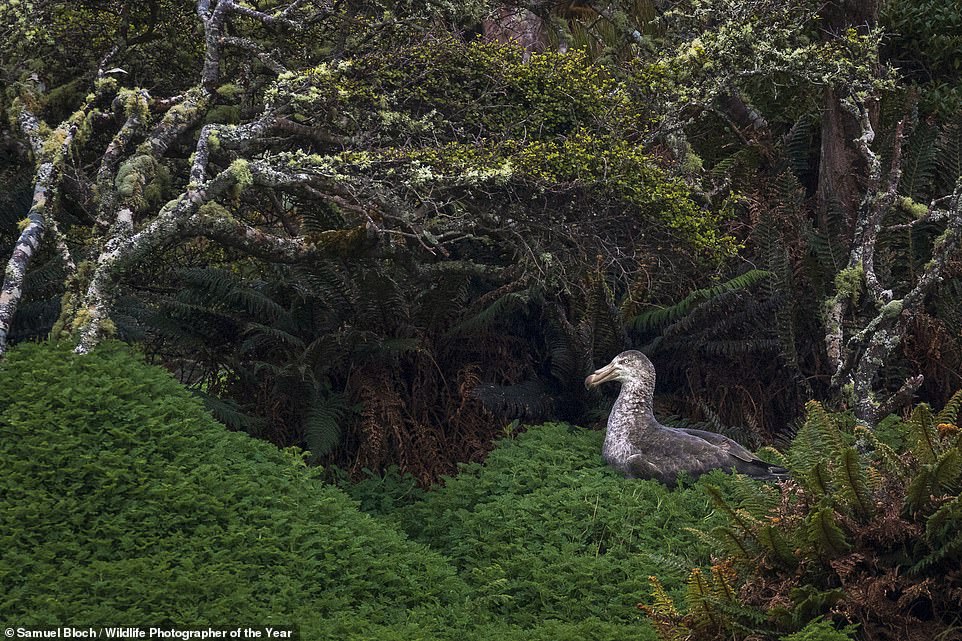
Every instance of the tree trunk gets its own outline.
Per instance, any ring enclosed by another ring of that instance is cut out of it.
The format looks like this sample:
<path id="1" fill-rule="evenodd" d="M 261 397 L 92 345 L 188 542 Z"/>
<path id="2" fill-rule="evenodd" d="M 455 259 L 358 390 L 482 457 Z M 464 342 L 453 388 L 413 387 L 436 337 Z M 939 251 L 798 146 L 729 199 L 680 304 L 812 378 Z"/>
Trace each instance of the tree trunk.
<path id="1" fill-rule="evenodd" d="M 509 6 L 496 9 L 483 23 L 484 36 L 486 40 L 502 43 L 514 43 L 525 49 L 525 58 L 529 57 L 531 53 L 543 52 L 546 47 L 546 31 L 544 22 L 541 18 L 525 8 Z"/>
<path id="2" fill-rule="evenodd" d="M 860 135 L 859 123 L 840 103 L 842 88 L 827 87 L 824 96 L 821 125 L 821 144 L 817 193 L 817 201 L 820 227 L 827 231 L 826 222 L 830 211 L 837 209 L 844 213 L 846 222 L 852 223 L 866 186 L 858 178 L 865 175 L 866 168 L 863 160 L 856 147 L 855 141 Z M 861 34 L 877 26 L 879 7 L 878 0 L 837 0 L 826 4 L 823 13 L 826 39 L 844 38 L 847 31 L 853 28 Z"/>

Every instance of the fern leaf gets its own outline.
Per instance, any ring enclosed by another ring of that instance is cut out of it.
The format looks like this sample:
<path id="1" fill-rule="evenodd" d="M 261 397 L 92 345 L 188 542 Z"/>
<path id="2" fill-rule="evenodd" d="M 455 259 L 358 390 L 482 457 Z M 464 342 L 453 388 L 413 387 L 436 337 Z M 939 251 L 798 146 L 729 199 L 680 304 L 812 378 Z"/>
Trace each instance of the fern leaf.
<path id="1" fill-rule="evenodd" d="M 814 136 L 814 128 L 815 118 L 810 114 L 805 114 L 795 122 L 785 139 L 785 151 L 795 175 L 799 180 L 804 180 L 810 172 L 809 159 L 811 155 Z"/>
<path id="2" fill-rule="evenodd" d="M 834 458 L 840 455 L 845 446 L 841 432 L 835 419 L 817 402 L 811 401 L 806 404 L 808 421 L 814 428 L 825 447 L 824 453 Z"/>
<path id="3" fill-rule="evenodd" d="M 201 397 L 207 410 L 213 415 L 215 419 L 222 423 L 232 430 L 243 431 L 256 436 L 264 425 L 265 421 L 261 418 L 248 414 L 234 401 L 230 399 L 223 399 L 206 393 L 200 390 L 193 390 L 195 394 Z"/>
<path id="4" fill-rule="evenodd" d="M 962 473 L 962 452 L 954 448 L 943 453 L 932 467 L 932 477 L 938 488 L 951 492 L 957 492 L 959 478 Z"/>
<path id="5" fill-rule="evenodd" d="M 649 580 L 652 590 L 653 603 L 649 607 L 654 611 L 661 615 L 665 615 L 674 618 L 680 618 L 680 614 L 673 600 L 660 581 L 656 576 L 649 576 Z"/>
<path id="6" fill-rule="evenodd" d="M 955 424 L 958 420 L 960 409 L 962 406 L 962 389 L 954 394 L 938 414 L 935 419 L 935 424 Z"/>
<path id="7" fill-rule="evenodd" d="M 769 552 L 777 563 L 793 571 L 798 566 L 798 560 L 793 551 L 793 547 L 779 529 L 772 525 L 764 525 L 758 531 L 758 540 Z"/>
<path id="8" fill-rule="evenodd" d="M 927 404 L 921 403 L 913 411 L 908 426 L 915 440 L 913 452 L 920 461 L 931 463 L 938 459 L 941 448 L 937 426 L 933 418 L 931 410 Z"/>
<path id="9" fill-rule="evenodd" d="M 488 329 L 498 322 L 508 318 L 514 311 L 525 309 L 529 302 L 529 297 L 526 292 L 509 292 L 496 299 L 479 312 L 465 318 L 448 331 L 446 335 L 453 336 L 469 333 L 476 333 Z"/>
<path id="10" fill-rule="evenodd" d="M 345 397 L 340 394 L 329 394 L 312 403 L 304 419 L 305 441 L 310 451 L 315 458 L 323 457 L 336 447 L 340 440 L 342 432 L 342 427 L 348 412 L 348 405 Z"/>
<path id="11" fill-rule="evenodd" d="M 827 506 L 822 506 L 813 510 L 809 515 L 807 521 L 807 534 L 809 542 L 820 556 L 827 556 L 831 557 L 838 556 L 849 550 L 851 546 L 844 532 L 838 524 L 836 515 L 833 509 Z"/>
<path id="12" fill-rule="evenodd" d="M 647 311 L 638 315 L 630 321 L 632 327 L 639 331 L 647 331 L 661 327 L 675 321 L 691 312 L 697 304 L 717 297 L 724 293 L 745 289 L 762 280 L 771 276 L 771 272 L 755 269 L 713 287 L 696 290 L 674 305 Z"/>
<path id="13" fill-rule="evenodd" d="M 649 605 L 640 604 L 639 608 L 648 616 L 662 641 L 685 641 L 690 638 L 691 631 L 684 622 L 673 601 L 657 577 L 651 575 L 649 579 L 652 589 L 653 604 Z"/>
<path id="14" fill-rule="evenodd" d="M 835 471 L 835 483 L 841 497 L 847 506 L 851 507 L 858 516 L 865 518 L 873 512 L 873 503 L 865 471 L 862 466 L 858 451 L 853 447 L 848 447 L 843 450 Z"/>
<path id="15" fill-rule="evenodd" d="M 913 131 L 909 141 L 905 146 L 903 154 L 903 170 L 899 186 L 900 193 L 912 196 L 924 194 L 930 185 L 936 169 L 936 149 L 935 144 L 938 133 L 938 127 L 921 124 Z"/>
<path id="16" fill-rule="evenodd" d="M 714 504 L 728 516 L 730 522 L 737 526 L 743 536 L 749 539 L 755 539 L 754 527 L 759 521 L 745 510 L 733 508 L 724 497 L 718 487 L 713 485 L 706 485 L 704 488 Z"/>
<path id="17" fill-rule="evenodd" d="M 959 535 L 959 531 L 962 527 L 962 496 L 955 496 L 943 505 L 927 519 L 925 533 L 926 541 L 932 549 L 930 553 L 919 560 L 912 569 L 913 573 L 922 574 L 929 570 L 944 571 L 946 562 L 957 562 L 962 556 L 962 539 Z"/>
<path id="18" fill-rule="evenodd" d="M 712 597 L 713 588 L 702 572 L 700 568 L 693 568 L 686 583 L 686 592 L 689 614 L 694 629 L 702 629 L 706 628 L 717 629 L 724 623 L 714 605 Z"/>
<path id="19" fill-rule="evenodd" d="M 764 446 L 758 450 L 757 455 L 764 460 L 782 467 L 789 467 L 789 462 L 788 457 L 777 449 L 771 446 Z"/>
<path id="20" fill-rule="evenodd" d="M 780 492 L 775 487 L 765 484 L 760 484 L 744 475 L 734 475 L 731 482 L 734 487 L 740 509 L 748 512 L 753 518 L 755 524 L 771 515 L 774 509 L 778 506 L 780 499 Z"/>
<path id="21" fill-rule="evenodd" d="M 907 509 L 912 513 L 920 511 L 928 505 L 931 500 L 934 488 L 936 484 L 932 472 L 931 465 L 924 465 L 915 475 L 910 482 L 906 490 L 905 504 Z"/>
<path id="22" fill-rule="evenodd" d="M 905 465 L 894 450 L 886 444 L 880 441 L 874 431 L 867 427 L 862 425 L 855 426 L 855 433 L 858 439 L 867 442 L 884 467 L 899 478 L 903 480 L 906 478 L 907 470 Z"/>

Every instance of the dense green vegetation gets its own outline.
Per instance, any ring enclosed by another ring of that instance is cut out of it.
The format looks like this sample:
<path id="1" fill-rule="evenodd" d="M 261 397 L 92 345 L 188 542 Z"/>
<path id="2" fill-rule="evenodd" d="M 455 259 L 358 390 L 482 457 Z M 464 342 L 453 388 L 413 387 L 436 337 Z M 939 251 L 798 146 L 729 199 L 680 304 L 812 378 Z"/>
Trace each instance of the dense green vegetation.
<path id="1" fill-rule="evenodd" d="M 297 623 L 308 638 L 435 639 L 790 639 L 794 641 L 928 639 L 959 634 L 962 457 L 958 428 L 962 363 L 962 22 L 955 0 L 521 0 L 0 0 L 0 249 L 6 264 L 0 294 L 0 610 L 25 624 L 246 621 Z M 656 483 L 624 480 L 602 466 L 597 454 L 611 390 L 585 391 L 583 376 L 627 347 L 644 351 L 658 370 L 655 412 L 666 422 L 721 431 L 755 448 L 777 442 L 793 480 L 770 486 L 717 474 L 670 492 Z"/>
<path id="2" fill-rule="evenodd" d="M 564 424 L 540 424 L 503 440 L 483 464 L 469 464 L 441 487 L 425 493 L 412 478 L 394 474 L 344 486 L 350 495 L 324 482 L 299 451 L 285 451 L 224 429 L 170 376 L 114 342 L 85 357 L 73 354 L 67 345 L 29 345 L 13 350 L 0 367 L 0 438 L 2 543 L 0 612 L 18 624 L 124 624 L 228 625 L 240 621 L 299 626 L 306 639 L 656 639 L 655 630 L 636 606 L 643 602 L 664 636 L 694 632 L 711 639 L 722 629 L 825 641 L 850 637 L 821 619 L 830 607 L 864 626 L 910 625 L 921 634 L 936 634 L 954 610 L 959 578 L 938 564 L 959 559 L 959 432 L 952 422 L 962 396 L 936 416 L 923 406 L 905 423 L 890 419 L 881 431 L 886 442 L 909 447 L 902 458 L 878 441 L 875 456 L 862 459 L 852 445 L 851 420 L 811 406 L 810 417 L 784 461 L 795 472 L 785 501 L 774 486 L 716 473 L 671 491 L 656 482 L 625 480 L 600 463 L 600 434 Z M 671 601 L 687 599 L 690 611 L 682 618 Z M 709 580 L 689 570 L 713 563 Z"/>
<path id="3" fill-rule="evenodd" d="M 297 625 L 308 639 L 654 639 L 653 632 L 633 605 L 648 595 L 647 575 L 659 568 L 660 549 L 681 569 L 705 559 L 681 524 L 700 525 L 712 509 L 699 485 L 673 494 L 655 483 L 629 483 L 606 470 L 597 456 L 598 434 L 562 425 L 545 425 L 507 443 L 484 467 L 474 467 L 428 499 L 398 509 L 394 520 L 369 516 L 341 491 L 323 483 L 301 456 L 226 430 L 210 418 L 197 400 L 160 369 L 148 366 L 122 346 L 111 343 L 86 358 L 73 355 L 68 346 L 30 345 L 14 350 L 0 367 L 0 520 L 0 589 L 3 620 L 23 624 L 176 624 L 180 626 L 247 622 Z M 398 521 L 423 543 L 412 542 L 397 526 Z"/>
<path id="4" fill-rule="evenodd" d="M 393 528 L 359 512 L 343 493 L 322 483 L 300 456 L 225 430 L 164 371 L 147 366 L 120 345 L 108 345 L 90 358 L 76 357 L 67 346 L 31 345 L 15 351 L 3 362 L 0 424 L 2 566 L 0 611 L 5 621 L 21 624 L 122 625 L 134 620 L 148 624 L 206 625 L 210 622 L 258 621 L 299 625 L 314 638 L 335 638 L 347 626 L 359 628 L 358 639 L 396 625 L 401 639 L 404 625 L 424 626 L 450 612 L 454 623 L 469 599 L 466 584 L 442 556 L 408 540 Z"/>

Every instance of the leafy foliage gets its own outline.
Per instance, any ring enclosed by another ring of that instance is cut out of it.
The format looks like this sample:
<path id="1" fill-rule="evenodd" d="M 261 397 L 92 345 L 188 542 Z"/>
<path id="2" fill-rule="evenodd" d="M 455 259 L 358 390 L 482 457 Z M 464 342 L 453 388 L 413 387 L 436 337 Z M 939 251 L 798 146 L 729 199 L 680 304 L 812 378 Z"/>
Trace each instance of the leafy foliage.
<path id="1" fill-rule="evenodd" d="M 673 561 L 679 571 L 705 554 L 677 524 L 701 522 L 712 511 L 698 484 L 672 493 L 654 482 L 634 483 L 612 474 L 597 457 L 598 434 L 565 425 L 543 425 L 502 443 L 485 466 L 470 465 L 443 487 L 424 495 L 411 480 L 372 479 L 348 489 L 382 514 L 380 519 L 362 513 L 342 491 L 320 482 L 318 470 L 305 466 L 302 452 L 283 450 L 227 430 L 210 419 L 199 402 L 159 368 L 146 366 L 124 346 L 111 342 L 80 358 L 63 345 L 23 345 L 12 351 L 0 369 L 0 460 L 4 468 L 0 516 L 3 526 L 0 578 L 3 612 L 26 625 L 64 623 L 83 625 L 137 620 L 182 625 L 224 625 L 243 618 L 296 626 L 308 638 L 383 639 L 655 639 L 632 605 L 647 590 L 643 573 Z M 394 525 L 402 525 L 425 543 L 410 542 Z M 369 500 L 390 494 L 398 498 L 375 506 Z"/>
<path id="2" fill-rule="evenodd" d="M 674 566 L 677 572 L 665 574 L 673 587 L 682 584 L 686 564 L 703 562 L 705 552 L 695 535 L 684 529 L 714 518 L 700 482 L 673 493 L 657 482 L 623 479 L 600 462 L 601 434 L 561 424 L 543 424 L 502 442 L 481 465 L 470 464 L 418 502 L 401 506 L 389 513 L 413 538 L 450 557 L 468 581 L 503 619 L 525 625 L 554 618 L 598 618 L 616 623 L 628 639 L 639 622 L 636 602 L 649 592 L 647 576 Z M 711 477 L 717 483 L 729 479 L 720 473 Z"/>
<path id="3" fill-rule="evenodd" d="M 322 484 L 300 455 L 223 430 L 172 378 L 116 345 L 107 345 L 89 358 L 74 356 L 66 346 L 24 345 L 3 361 L 0 403 L 3 545 L 0 579 L 3 613 L 25 624 L 97 625 L 131 620 L 197 625 L 246 619 L 303 624 L 304 633 L 324 637 L 350 622 L 361 626 L 354 638 L 366 638 L 372 629 L 418 620 L 425 624 L 447 608 L 461 608 L 467 588 L 444 559 L 362 513 L 341 492 Z"/>
<path id="4" fill-rule="evenodd" d="M 908 420 L 889 419 L 880 433 L 907 445 L 905 454 L 898 454 L 875 433 L 843 416 L 830 414 L 815 402 L 808 405 L 808 415 L 784 461 L 793 474 L 776 493 L 742 484 L 740 500 L 730 502 L 717 491 L 711 494 L 729 520 L 710 534 L 729 557 L 720 566 L 734 568 L 723 581 L 718 575 L 706 584 L 699 570 L 691 576 L 697 593 L 688 592 L 689 610 L 683 615 L 670 609 L 674 605 L 661 599 L 647 609 L 658 622 L 676 621 L 696 633 L 725 630 L 740 636 L 763 635 L 770 638 L 806 626 L 814 617 L 829 616 L 856 625 L 866 638 L 888 638 L 889 631 L 897 630 L 900 638 L 919 639 L 957 629 L 956 613 L 962 600 L 962 577 L 956 569 L 962 554 L 957 535 L 962 464 L 956 423 L 962 392 L 936 417 L 925 404 L 917 406 Z M 808 638 L 809 631 L 795 631 L 795 638 Z M 825 628 L 828 639 L 834 628 Z"/>

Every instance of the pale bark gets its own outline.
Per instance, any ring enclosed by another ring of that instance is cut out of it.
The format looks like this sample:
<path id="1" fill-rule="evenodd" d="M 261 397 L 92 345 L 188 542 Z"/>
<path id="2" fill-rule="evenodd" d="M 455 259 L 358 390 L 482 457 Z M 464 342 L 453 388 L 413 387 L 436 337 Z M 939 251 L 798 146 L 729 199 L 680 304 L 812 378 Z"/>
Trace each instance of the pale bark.
<path id="1" fill-rule="evenodd" d="M 932 215 L 932 219 L 947 220 L 946 229 L 934 246 L 932 260 L 927 263 L 909 290 L 900 299 L 880 282 L 875 269 L 874 256 L 885 216 L 895 204 L 902 167 L 902 149 L 905 121 L 898 124 L 889 172 L 883 177 L 880 157 L 871 147 L 875 136 L 868 108 L 847 101 L 842 104 L 859 125 L 860 133 L 854 143 L 867 170 L 867 190 L 857 211 L 851 250 L 844 277 L 839 279 L 836 293 L 827 303 L 825 317 L 827 353 L 834 369 L 832 383 L 850 397 L 857 418 L 871 426 L 909 401 L 923 381 L 921 375 L 909 377 L 894 394 L 879 399 L 876 386 L 877 377 L 905 336 L 908 320 L 920 310 L 926 296 L 940 280 L 951 259 L 959 250 L 962 237 L 962 178 L 950 196 L 939 200 L 949 202 L 948 209 Z M 862 328 L 846 339 L 842 320 L 849 312 L 859 313 L 852 302 L 856 294 L 867 297 L 871 309 Z M 859 288 L 854 292 L 842 287 L 844 281 L 848 288 Z M 930 208 L 937 209 L 935 201 Z"/>
<path id="2" fill-rule="evenodd" d="M 24 277 L 31 261 L 42 241 L 45 227 L 45 213 L 55 174 L 53 162 L 46 162 L 41 164 L 36 173 L 33 200 L 27 218 L 27 222 L 14 248 L 5 270 L 3 283 L 0 289 L 0 356 L 5 352 L 14 315 L 21 297 Z"/>
<path id="3" fill-rule="evenodd" d="M 24 278 L 32 259 L 42 243 L 47 227 L 57 227 L 48 218 L 55 201 L 60 174 L 59 167 L 70 150 L 80 124 L 92 106 L 92 100 L 66 120 L 45 140 L 41 135 L 41 129 L 39 119 L 27 109 L 22 109 L 18 117 L 21 130 L 31 143 L 37 166 L 34 178 L 34 190 L 32 202 L 22 231 L 15 245 L 5 270 L 3 283 L 0 287 L 0 358 L 5 353 L 14 316 L 22 295 Z M 73 266 L 73 262 L 62 238 L 58 235 L 58 245 L 69 271 Z M 47 151 L 45 143 L 52 140 L 60 143 L 56 147 Z"/>
<path id="4" fill-rule="evenodd" d="M 136 180 L 143 186 L 155 179 L 155 169 L 178 140 L 197 128 L 216 98 L 215 91 L 221 83 L 221 60 L 224 45 L 239 47 L 249 52 L 275 73 L 283 73 L 287 68 L 251 41 L 228 35 L 228 21 L 234 16 L 259 22 L 270 27 L 300 29 L 295 13 L 307 0 L 296 0 L 273 12 L 258 11 L 233 0 L 197 0 L 196 13 L 204 28 L 204 61 L 195 87 L 169 99 L 154 99 L 142 88 L 127 96 L 128 105 L 121 104 L 121 95 L 114 99 L 113 112 L 126 108 L 127 117 L 105 147 L 94 177 L 86 186 L 95 196 L 97 229 L 106 233 L 93 243 L 95 267 L 77 305 L 76 318 L 64 317 L 79 336 L 78 352 L 90 351 L 100 338 L 117 292 L 120 269 L 142 260 L 163 244 L 203 236 L 270 260 L 292 263 L 313 255 L 315 239 L 280 237 L 206 208 L 228 189 L 242 189 L 248 184 L 276 187 L 306 186 L 317 177 L 267 165 L 253 167 L 240 160 L 208 179 L 213 134 L 233 158 L 242 157 L 248 144 L 262 137 L 278 120 L 270 104 L 257 120 L 242 126 L 205 125 L 199 133 L 186 190 L 150 217 L 141 193 L 122 195 L 117 190 L 118 174 L 128 161 L 136 161 L 138 156 L 151 160 L 127 167 L 127 171 L 137 171 Z M 22 294 L 24 276 L 48 229 L 52 231 L 68 272 L 74 271 L 74 261 L 59 230 L 53 206 L 63 164 L 81 124 L 94 105 L 88 104 L 45 137 L 39 120 L 25 109 L 20 116 L 21 131 L 31 144 L 37 165 L 33 201 L 22 233 L 10 257 L 0 293 L 0 356 L 6 348 L 11 324 Z M 97 78 L 104 78 L 106 63 L 123 48 L 118 44 L 102 60 Z M 138 139 L 144 141 L 134 150 L 130 149 Z"/>

